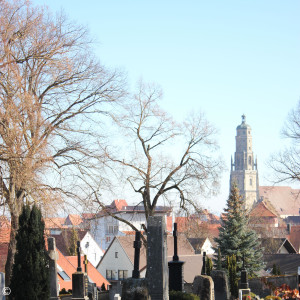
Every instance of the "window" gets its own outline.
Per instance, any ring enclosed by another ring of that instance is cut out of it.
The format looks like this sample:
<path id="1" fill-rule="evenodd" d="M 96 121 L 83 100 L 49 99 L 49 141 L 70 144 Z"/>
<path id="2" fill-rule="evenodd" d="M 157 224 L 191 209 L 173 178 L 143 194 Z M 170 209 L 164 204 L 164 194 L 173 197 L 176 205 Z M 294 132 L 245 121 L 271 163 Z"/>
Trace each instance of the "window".
<path id="1" fill-rule="evenodd" d="M 118 278 L 119 280 L 123 280 L 128 278 L 128 270 L 118 270 Z"/>
<path id="2" fill-rule="evenodd" d="M 111 238 L 110 237 L 106 237 L 106 242 L 110 242 Z"/>
<path id="3" fill-rule="evenodd" d="M 115 258 L 118 258 L 118 252 L 115 252 Z"/>
<path id="4" fill-rule="evenodd" d="M 112 275 L 113 271 L 111 270 L 106 270 L 106 279 L 112 279 Z"/>
<path id="5" fill-rule="evenodd" d="M 250 178 L 250 184 L 252 187 L 252 178 Z"/>
<path id="6" fill-rule="evenodd" d="M 114 234 L 117 234 L 118 232 L 118 226 L 116 224 L 114 227 Z"/>
<path id="7" fill-rule="evenodd" d="M 248 161 L 249 159 L 249 164 L 251 165 L 252 160 L 250 155 L 249 157 Z"/>
<path id="8" fill-rule="evenodd" d="M 67 275 L 65 271 L 58 271 L 59 276 L 65 281 L 70 281 L 71 280 L 69 276 Z"/>

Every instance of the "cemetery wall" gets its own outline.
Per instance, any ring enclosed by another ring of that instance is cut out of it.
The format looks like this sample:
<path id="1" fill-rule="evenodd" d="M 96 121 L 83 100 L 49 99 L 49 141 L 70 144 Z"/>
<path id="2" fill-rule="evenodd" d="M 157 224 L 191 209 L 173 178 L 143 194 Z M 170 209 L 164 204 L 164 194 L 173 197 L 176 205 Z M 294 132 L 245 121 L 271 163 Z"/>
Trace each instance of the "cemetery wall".
<path id="1" fill-rule="evenodd" d="M 252 292 L 261 297 L 265 297 L 272 294 L 271 286 L 274 287 L 278 287 L 282 285 L 282 284 L 286 284 L 290 286 L 293 290 L 297 288 L 297 279 L 298 281 L 297 275 L 287 275 L 285 276 L 276 276 L 259 278 L 249 279 L 249 286 Z M 264 283 L 265 279 L 268 284 L 267 285 Z"/>

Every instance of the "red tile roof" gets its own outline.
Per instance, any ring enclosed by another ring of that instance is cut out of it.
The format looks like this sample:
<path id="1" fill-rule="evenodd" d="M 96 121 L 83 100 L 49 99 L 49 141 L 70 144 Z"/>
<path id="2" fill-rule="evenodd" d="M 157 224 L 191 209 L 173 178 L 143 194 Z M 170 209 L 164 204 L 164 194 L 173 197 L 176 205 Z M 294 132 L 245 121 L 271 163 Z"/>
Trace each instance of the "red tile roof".
<path id="1" fill-rule="evenodd" d="M 293 189 L 287 186 L 259 186 L 259 194 L 262 199 L 268 199 L 268 200 L 276 210 L 279 215 L 287 216 L 288 215 L 292 216 L 299 215 L 300 201 L 300 189 Z"/>
<path id="2" fill-rule="evenodd" d="M 289 239 L 292 244 L 295 248 L 298 254 L 299 252 L 300 254 L 300 226 L 298 225 L 292 225 L 290 229 Z"/>
<path id="3" fill-rule="evenodd" d="M 117 211 L 119 211 L 123 209 L 123 207 L 129 206 L 128 205 L 126 201 L 127 200 L 120 199 L 122 200 L 116 199 L 118 200 L 114 200 L 111 204 L 111 206 L 110 204 L 111 208 L 116 208 Z"/>
<path id="4" fill-rule="evenodd" d="M 80 215 L 73 214 L 69 214 L 67 218 L 66 219 L 64 224 L 67 225 L 77 226 L 81 224 L 83 221 Z"/>
<path id="5" fill-rule="evenodd" d="M 10 239 L 10 230 L 11 232 L 10 228 L 2 227 L 4 228 L 0 228 L 0 243 L 9 243 Z"/>
<path id="6" fill-rule="evenodd" d="M 0 243 L 0 272 L 5 273 L 5 266 L 7 258 L 8 250 L 9 243 Z"/>
<path id="7" fill-rule="evenodd" d="M 255 217 L 253 218 L 270 217 L 277 218 L 277 215 L 272 212 L 266 205 L 264 202 L 260 202 L 252 209 L 249 215 L 250 215 L 250 219 L 251 218 Z"/>
<path id="8" fill-rule="evenodd" d="M 97 287 L 101 288 L 102 284 L 104 283 L 107 290 L 107 286 L 110 285 L 110 284 L 95 267 L 89 262 L 88 261 L 87 272 L 88 276 L 95 284 L 96 282 Z M 78 261 L 77 260 L 77 256 L 67 256 L 66 258 L 71 262 L 74 267 L 75 265 L 77 270 L 77 268 Z M 84 270 L 84 266 L 83 262 L 84 260 L 84 256 L 81 256 L 81 264 L 82 270 Z"/>
<path id="9" fill-rule="evenodd" d="M 56 217 L 54 218 L 45 218 L 43 219 L 45 223 L 45 228 L 47 229 L 49 229 L 54 228 L 52 229 L 62 228 L 65 226 L 63 225 L 66 219 L 64 218 L 60 218 Z"/>

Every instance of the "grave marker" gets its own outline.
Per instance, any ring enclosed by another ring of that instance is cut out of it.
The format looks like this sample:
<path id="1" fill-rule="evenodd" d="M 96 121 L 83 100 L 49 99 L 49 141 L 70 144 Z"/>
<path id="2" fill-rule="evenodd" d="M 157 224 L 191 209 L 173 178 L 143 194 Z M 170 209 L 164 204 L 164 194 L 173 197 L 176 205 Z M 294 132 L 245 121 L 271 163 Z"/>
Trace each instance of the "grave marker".
<path id="1" fill-rule="evenodd" d="M 168 279 L 167 256 L 166 226 L 165 222 L 164 217 L 160 216 L 149 216 L 147 222 L 148 225 L 147 228 L 147 276 L 149 289 L 149 293 L 151 297 L 151 300 L 168 300 Z"/>
<path id="2" fill-rule="evenodd" d="M 49 268 L 50 288 L 50 300 L 58 300 L 59 291 L 57 275 L 57 256 L 55 238 L 53 237 L 48 237 L 47 239 L 48 243 L 48 248 L 49 264 Z"/>

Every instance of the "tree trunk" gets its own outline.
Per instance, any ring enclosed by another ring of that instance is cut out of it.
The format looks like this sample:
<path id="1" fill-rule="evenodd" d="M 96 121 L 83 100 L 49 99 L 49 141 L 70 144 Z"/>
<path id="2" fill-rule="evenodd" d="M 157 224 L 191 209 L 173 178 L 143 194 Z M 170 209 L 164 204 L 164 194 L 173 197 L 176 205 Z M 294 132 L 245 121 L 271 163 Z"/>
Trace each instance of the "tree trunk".
<path id="1" fill-rule="evenodd" d="M 11 227 L 10 240 L 8 250 L 7 260 L 5 266 L 5 285 L 7 288 L 10 284 L 10 281 L 12 273 L 12 269 L 14 262 L 14 257 L 16 250 L 16 238 L 15 240 L 16 235 L 19 225 L 19 216 L 16 211 L 11 211 Z"/>

